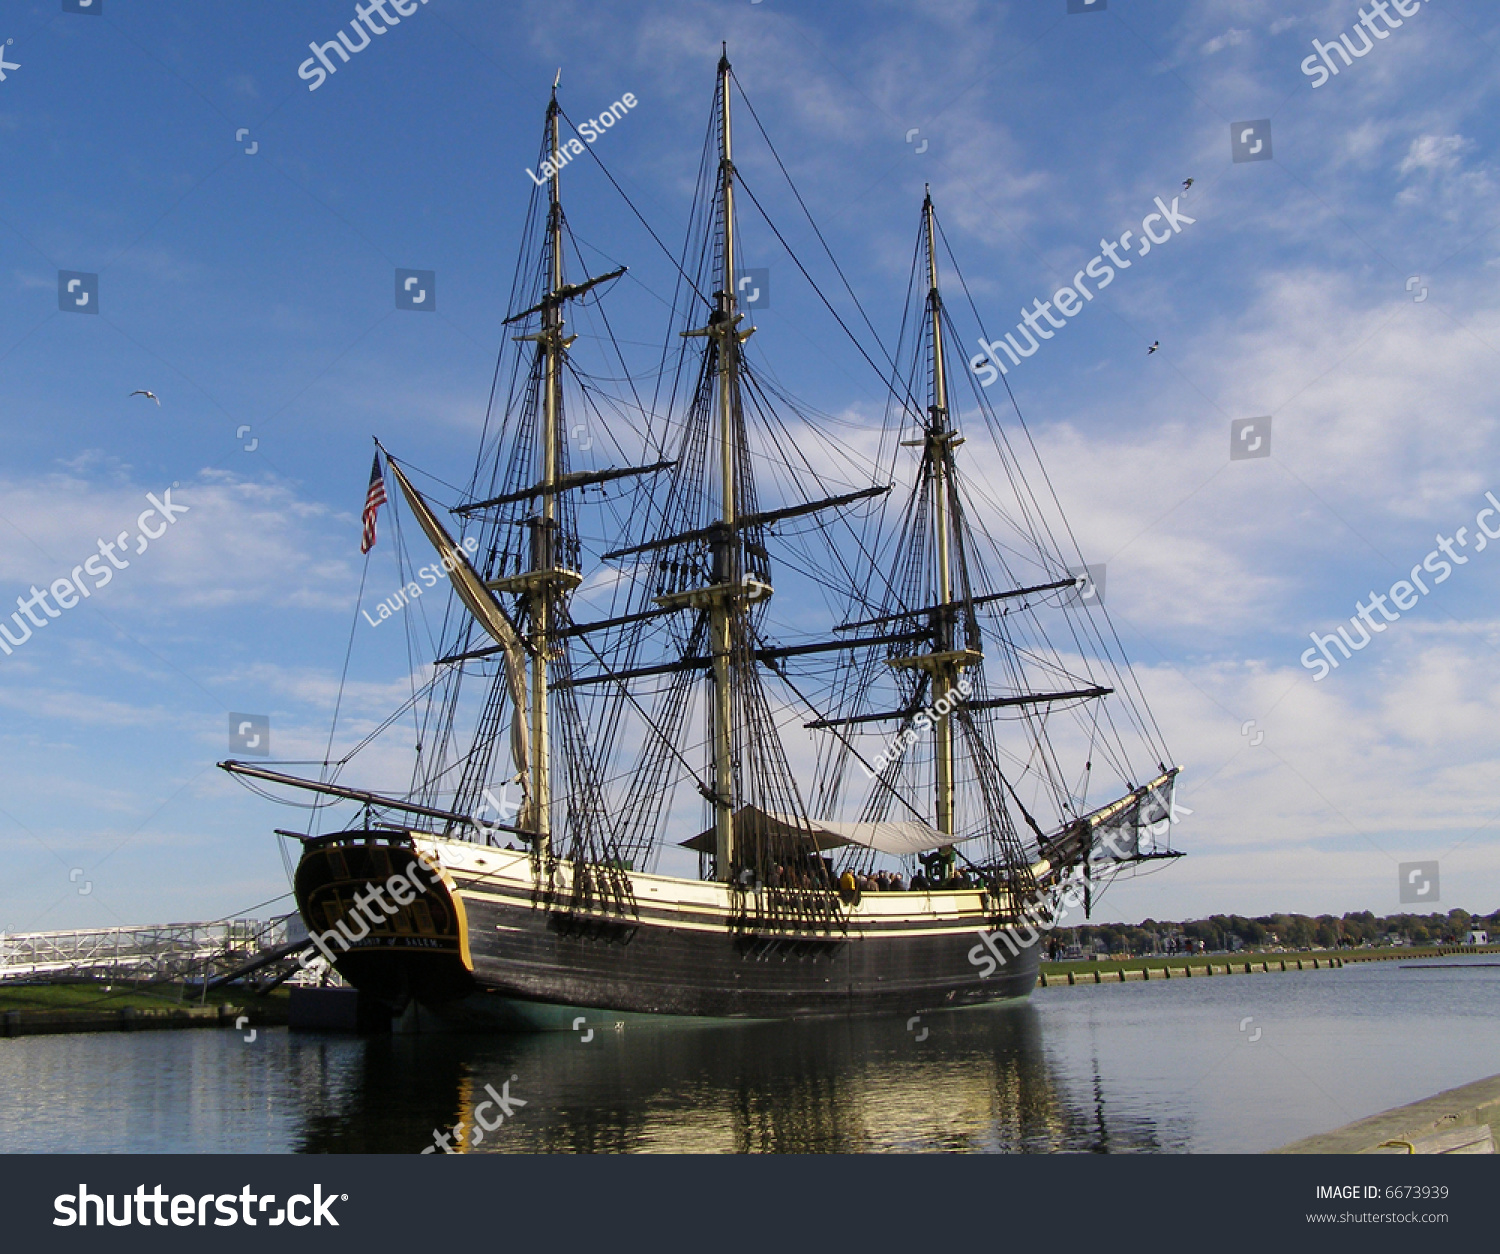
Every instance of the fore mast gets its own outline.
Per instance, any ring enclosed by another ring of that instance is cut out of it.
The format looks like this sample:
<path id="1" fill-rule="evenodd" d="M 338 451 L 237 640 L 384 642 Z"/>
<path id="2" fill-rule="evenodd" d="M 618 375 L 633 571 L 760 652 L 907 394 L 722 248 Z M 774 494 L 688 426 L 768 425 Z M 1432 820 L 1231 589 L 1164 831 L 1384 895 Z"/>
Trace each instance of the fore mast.
<path id="1" fill-rule="evenodd" d="M 532 646 L 529 721 L 533 758 L 532 781 L 532 815 L 522 817 L 522 825 L 535 831 L 535 850 L 545 857 L 551 838 L 551 747 L 549 729 L 549 669 L 554 605 L 581 583 L 581 573 L 559 566 L 557 504 L 559 464 L 559 396 L 563 358 L 574 337 L 563 337 L 562 305 L 567 296 L 563 280 L 562 217 L 560 194 L 560 155 L 559 110 L 555 80 L 546 120 L 552 169 L 548 183 L 549 201 L 547 236 L 549 290 L 540 302 L 541 330 L 516 339 L 537 342 L 543 357 L 543 403 L 538 435 L 540 450 L 540 477 L 536 485 L 539 501 L 537 513 L 531 518 L 531 563 L 526 572 L 491 584 L 496 590 L 523 592 L 527 598 L 529 637 Z"/>
<path id="2" fill-rule="evenodd" d="M 551 167 L 544 262 L 546 290 L 538 304 L 507 319 L 510 324 L 540 313 L 541 328 L 516 340 L 537 343 L 541 361 L 541 405 L 536 428 L 539 477 L 529 489 L 465 507 L 465 512 L 527 498 L 536 501 L 535 509 L 525 521 L 530 531 L 529 562 L 526 570 L 486 582 L 491 591 L 520 594 L 525 600 L 528 643 L 531 647 L 530 688 L 527 715 L 532 762 L 529 813 L 519 815 L 517 825 L 532 832 L 535 852 L 547 856 L 552 839 L 551 664 L 566 617 L 567 597 L 583 580 L 575 566 L 578 543 L 575 534 L 565 534 L 559 515 L 559 494 L 592 476 L 563 476 L 561 385 L 567 351 L 577 336 L 564 336 L 564 303 L 623 273 L 623 268 L 578 284 L 565 283 L 563 263 L 563 215 L 560 194 L 560 170 L 563 164 L 558 97 L 558 72 L 546 115 L 545 132 Z"/>

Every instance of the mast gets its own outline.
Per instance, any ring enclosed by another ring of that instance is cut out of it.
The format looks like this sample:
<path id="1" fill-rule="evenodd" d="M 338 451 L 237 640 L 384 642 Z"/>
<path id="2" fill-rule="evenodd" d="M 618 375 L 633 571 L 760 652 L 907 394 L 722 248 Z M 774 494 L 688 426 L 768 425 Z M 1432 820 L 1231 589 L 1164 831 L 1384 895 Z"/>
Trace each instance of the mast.
<path id="1" fill-rule="evenodd" d="M 659 596 L 656 603 L 663 608 L 691 607 L 708 611 L 712 724 L 715 877 L 724 883 L 730 880 L 736 855 L 732 817 L 737 803 L 734 754 L 736 668 L 754 661 L 735 657 L 736 621 L 745 608 L 772 595 L 771 584 L 744 569 L 742 536 L 748 526 L 763 524 L 765 518 L 752 512 L 740 515 L 739 478 L 741 347 L 753 330 L 740 331 L 735 287 L 734 190 L 730 110 L 730 66 L 725 49 L 718 66 L 717 104 L 720 111 L 718 189 L 721 210 L 720 269 L 707 326 L 681 332 L 684 337 L 707 337 L 717 378 L 714 421 L 717 431 L 719 514 L 697 536 L 708 541 L 711 568 L 707 585 Z M 619 550 L 605 557 L 670 546 L 695 537 L 684 533 L 629 550 Z"/>
<path id="2" fill-rule="evenodd" d="M 936 602 L 931 608 L 931 653 L 890 658 L 891 666 L 919 669 L 930 674 L 933 707 L 930 713 L 934 747 L 935 827 L 946 836 L 955 836 L 955 751 L 953 731 L 954 696 L 960 670 L 978 663 L 983 656 L 977 648 L 956 647 L 953 554 L 953 512 L 952 453 L 963 440 L 950 425 L 942 321 L 943 311 L 936 261 L 934 212 L 929 188 L 923 202 L 923 241 L 926 249 L 929 290 L 927 300 L 932 346 L 931 396 L 923 439 L 902 442 L 923 449 L 923 473 L 931 493 L 933 536 L 937 583 Z M 967 594 L 968 582 L 966 573 L 962 581 Z"/>
<path id="3" fill-rule="evenodd" d="M 928 256 L 929 304 L 933 342 L 932 403 L 929 409 L 929 460 L 934 476 L 934 525 L 936 529 L 938 571 L 939 639 L 935 642 L 938 655 L 952 649 L 952 588 L 951 577 L 948 464 L 952 433 L 949 428 L 941 317 L 942 309 L 937 274 L 932 200 L 928 189 L 923 207 Z M 938 717 L 933 725 L 936 774 L 936 827 L 945 835 L 954 835 L 954 757 L 950 711 Z M 957 666 L 934 666 L 934 699 L 947 711 Z"/>
<path id="4" fill-rule="evenodd" d="M 525 646 L 530 655 L 530 675 L 515 685 L 517 722 L 525 728 L 532 753 L 527 794 L 517 824 L 526 830 L 537 853 L 551 854 L 554 780 L 578 796 L 577 715 L 564 700 L 554 712 L 555 674 L 569 671 L 565 640 L 569 635 L 568 597 L 582 582 L 576 526 L 565 492 L 658 470 L 669 464 L 569 473 L 561 436 L 566 427 L 562 378 L 576 335 L 565 334 L 564 305 L 625 273 L 625 266 L 577 283 L 567 283 L 564 274 L 564 216 L 560 192 L 560 168 L 583 148 L 577 138 L 562 141 L 558 71 L 545 117 L 541 168 L 546 171 L 547 207 L 539 271 L 529 269 L 528 281 L 540 289 L 538 302 L 505 318 L 507 327 L 539 315 L 538 330 L 514 336 L 516 342 L 537 344 L 528 373 L 517 442 L 509 448 L 510 468 L 501 493 L 455 508 L 462 517 L 492 511 L 493 524 L 505 537 L 520 536 L 515 571 L 510 574 L 511 540 L 506 538 L 498 576 L 494 576 L 495 549 L 484 585 L 491 593 L 515 595 L 523 601 Z M 491 654 L 488 648 L 455 654 L 441 660 L 455 662 Z M 567 757 L 553 761 L 553 729 Z M 474 796 L 486 781 L 465 777 Z M 582 789 L 591 797 L 599 790 L 591 783 Z"/>
<path id="5" fill-rule="evenodd" d="M 734 580 L 734 528 L 736 508 L 735 451 L 733 436 L 733 406 L 738 386 L 737 356 L 740 342 L 735 311 L 733 166 L 732 162 L 730 66 L 725 45 L 718 68 L 721 118 L 720 139 L 720 171 L 723 227 L 721 283 L 711 329 L 719 338 L 718 426 L 720 445 L 721 499 L 720 529 L 714 547 L 715 581 L 723 584 Z M 713 733 L 716 878 L 727 883 L 734 854 L 733 837 L 734 792 L 732 730 L 733 706 L 731 663 L 730 593 L 724 589 L 709 604 L 714 708 Z"/>
<path id="6" fill-rule="evenodd" d="M 541 342 L 545 356 L 544 403 L 541 437 L 542 450 L 541 509 L 532 544 L 532 572 L 544 576 L 531 602 L 533 639 L 531 720 L 535 762 L 533 777 L 533 811 L 538 852 L 545 855 L 550 837 L 551 793 L 548 682 L 550 616 L 556 531 L 558 396 L 563 323 L 559 293 L 563 285 L 562 260 L 559 111 L 555 80 L 547 116 L 553 171 L 549 184 L 550 292 L 542 313 Z"/>
<path id="7" fill-rule="evenodd" d="M 560 475 L 561 377 L 565 352 L 574 339 L 563 334 L 563 303 L 611 275 L 569 288 L 563 280 L 562 208 L 560 194 L 561 144 L 556 80 L 546 115 L 546 137 L 552 168 L 548 186 L 549 208 L 547 223 L 548 288 L 538 305 L 506 320 L 511 323 L 532 313 L 541 313 L 541 331 L 516 339 L 537 342 L 542 356 L 542 410 L 538 427 L 540 478 L 525 496 L 538 500 L 537 512 L 526 520 L 531 529 L 530 562 L 526 572 L 489 581 L 490 589 L 521 593 L 527 598 L 531 672 L 528 718 L 533 761 L 530 813 L 521 819 L 533 834 L 536 852 L 546 855 L 551 837 L 550 669 L 555 602 L 581 583 L 581 574 L 561 563 L 567 557 L 559 541 L 558 498 L 563 486 Z"/>

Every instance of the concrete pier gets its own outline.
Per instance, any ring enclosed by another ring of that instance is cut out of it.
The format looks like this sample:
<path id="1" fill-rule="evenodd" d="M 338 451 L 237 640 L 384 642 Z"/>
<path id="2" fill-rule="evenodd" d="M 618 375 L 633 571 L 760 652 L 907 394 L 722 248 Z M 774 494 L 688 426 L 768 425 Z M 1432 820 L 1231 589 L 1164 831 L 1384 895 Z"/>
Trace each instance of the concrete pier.
<path id="1" fill-rule="evenodd" d="M 1271 1152 L 1283 1154 L 1328 1154 L 1495 1153 L 1494 1125 L 1500 1122 L 1500 1076 L 1493 1076 L 1411 1104 L 1378 1114 L 1323 1134 L 1300 1140 Z"/>

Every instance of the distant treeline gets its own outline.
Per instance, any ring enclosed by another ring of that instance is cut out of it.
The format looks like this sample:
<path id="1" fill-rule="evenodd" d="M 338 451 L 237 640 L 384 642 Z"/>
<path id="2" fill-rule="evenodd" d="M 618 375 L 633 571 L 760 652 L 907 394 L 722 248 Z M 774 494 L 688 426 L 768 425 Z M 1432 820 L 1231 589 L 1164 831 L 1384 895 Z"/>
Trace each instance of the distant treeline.
<path id="1" fill-rule="evenodd" d="M 1500 934 L 1500 909 L 1484 916 L 1456 908 L 1446 913 L 1377 916 L 1368 911 L 1315 917 L 1296 914 L 1279 914 L 1264 916 L 1213 915 L 1206 919 L 1175 922 L 1147 919 L 1139 924 L 1095 924 L 1058 929 L 1050 936 L 1048 949 L 1055 955 L 1074 943 L 1086 950 L 1102 948 L 1109 953 L 1179 952 L 1186 949 L 1215 951 L 1276 946 L 1327 949 L 1396 942 L 1415 944 L 1460 944 L 1473 929 Z"/>

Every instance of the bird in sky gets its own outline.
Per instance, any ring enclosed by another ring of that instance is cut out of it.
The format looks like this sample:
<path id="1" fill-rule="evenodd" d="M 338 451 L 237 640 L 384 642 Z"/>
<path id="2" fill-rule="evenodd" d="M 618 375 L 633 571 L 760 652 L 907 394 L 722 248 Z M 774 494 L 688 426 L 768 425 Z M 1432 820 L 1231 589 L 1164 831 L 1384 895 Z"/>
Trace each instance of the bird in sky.
<path id="1" fill-rule="evenodd" d="M 1185 180 L 1183 184 L 1183 191 L 1186 192 L 1191 188 L 1195 180 L 1190 177 Z"/>
<path id="2" fill-rule="evenodd" d="M 1147 351 L 1147 355 L 1150 355 L 1159 350 L 1159 341 L 1154 341 Z"/>
<path id="3" fill-rule="evenodd" d="M 136 390 L 129 394 L 131 396 L 140 395 L 144 396 L 153 401 L 160 407 L 160 400 L 154 393 L 148 390 Z"/>

